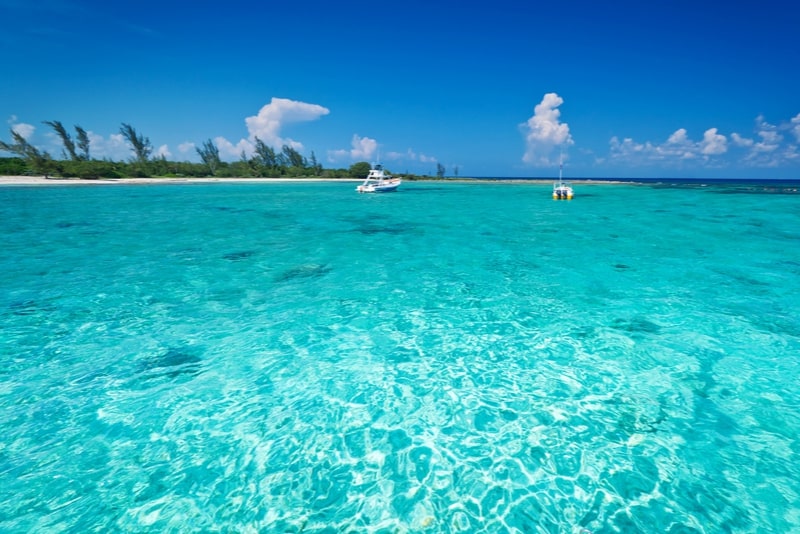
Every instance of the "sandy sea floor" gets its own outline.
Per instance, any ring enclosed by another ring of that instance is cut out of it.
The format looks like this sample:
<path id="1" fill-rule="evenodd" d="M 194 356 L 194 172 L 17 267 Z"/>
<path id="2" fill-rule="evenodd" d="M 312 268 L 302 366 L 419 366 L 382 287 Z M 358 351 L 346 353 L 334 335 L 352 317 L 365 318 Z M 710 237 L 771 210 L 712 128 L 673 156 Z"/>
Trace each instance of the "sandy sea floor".
<path id="1" fill-rule="evenodd" d="M 732 187 L 582 186 L 574 202 L 551 201 L 548 184 L 426 182 L 409 184 L 393 195 L 358 196 L 354 183 L 256 183 L 104 185 L 95 181 L 47 180 L 52 185 L 0 185 L 0 272 L 4 273 L 0 299 L 0 532 L 414 532 L 586 532 L 800 533 L 800 387 L 800 331 L 796 310 L 800 309 L 800 214 L 795 196 Z"/>

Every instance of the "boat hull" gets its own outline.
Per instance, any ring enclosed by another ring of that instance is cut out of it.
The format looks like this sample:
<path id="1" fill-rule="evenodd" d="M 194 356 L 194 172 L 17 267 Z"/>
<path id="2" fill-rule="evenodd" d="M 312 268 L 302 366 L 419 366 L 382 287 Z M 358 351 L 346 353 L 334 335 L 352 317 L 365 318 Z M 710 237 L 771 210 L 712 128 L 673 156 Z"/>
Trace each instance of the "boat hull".
<path id="1" fill-rule="evenodd" d="M 385 184 L 370 184 L 360 185 L 355 189 L 361 193 L 382 193 L 393 192 L 397 190 L 400 185 L 401 181 L 396 181 L 391 183 Z"/>
<path id="2" fill-rule="evenodd" d="M 573 192 L 572 187 L 568 186 L 560 185 L 562 186 L 554 187 L 553 192 L 553 199 L 558 200 L 564 199 L 567 200 L 571 200 L 573 197 Z"/>

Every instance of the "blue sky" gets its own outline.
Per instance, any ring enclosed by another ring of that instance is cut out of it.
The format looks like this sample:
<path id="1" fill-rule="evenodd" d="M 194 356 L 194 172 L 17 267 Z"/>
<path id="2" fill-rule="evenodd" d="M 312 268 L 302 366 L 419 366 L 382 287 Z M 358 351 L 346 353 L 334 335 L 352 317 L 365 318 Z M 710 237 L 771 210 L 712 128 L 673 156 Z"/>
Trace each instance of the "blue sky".
<path id="1" fill-rule="evenodd" d="M 200 161 L 194 147 L 211 138 L 229 162 L 250 151 L 255 137 L 277 147 L 287 143 L 329 167 L 348 167 L 356 161 L 381 161 L 394 172 L 435 173 L 437 162 L 461 176 L 549 177 L 557 175 L 558 159 L 563 153 L 566 177 L 687 177 L 800 178 L 800 11 L 789 1 L 711 3 L 681 0 L 608 2 L 586 1 L 538 2 L 501 0 L 465 3 L 407 0 L 400 2 L 332 2 L 168 1 L 0 0 L 0 118 L 6 122 L 0 140 L 11 141 L 10 128 L 24 135 L 30 142 L 60 158 L 60 143 L 43 121 L 59 120 L 72 132 L 76 124 L 90 132 L 92 157 L 122 160 L 133 155 L 119 135 L 120 124 L 129 123 L 170 160 Z"/>

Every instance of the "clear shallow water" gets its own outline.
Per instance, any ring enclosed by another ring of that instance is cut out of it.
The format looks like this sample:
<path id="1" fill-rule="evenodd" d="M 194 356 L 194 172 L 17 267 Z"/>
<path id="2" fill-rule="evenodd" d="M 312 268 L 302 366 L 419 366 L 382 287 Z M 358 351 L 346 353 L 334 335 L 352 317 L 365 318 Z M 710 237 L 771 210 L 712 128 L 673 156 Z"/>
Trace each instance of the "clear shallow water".
<path id="1" fill-rule="evenodd" d="M 787 532 L 800 530 L 800 316 L 800 195 L 767 194 L 731 187 L 577 186 L 573 202 L 551 201 L 549 185 L 407 184 L 395 195 L 357 195 L 353 183 L 0 188 L 0 363 L 0 530 L 18 532 L 660 532 Z"/>

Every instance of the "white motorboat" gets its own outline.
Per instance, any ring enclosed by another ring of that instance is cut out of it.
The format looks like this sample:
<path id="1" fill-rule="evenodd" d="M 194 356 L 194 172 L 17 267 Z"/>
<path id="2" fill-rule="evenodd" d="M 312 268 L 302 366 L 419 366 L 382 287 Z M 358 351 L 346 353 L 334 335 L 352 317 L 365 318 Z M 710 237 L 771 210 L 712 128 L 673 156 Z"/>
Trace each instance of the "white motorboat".
<path id="1" fill-rule="evenodd" d="M 394 177 L 387 173 L 380 164 L 376 164 L 369 172 L 367 177 L 363 183 L 356 187 L 356 191 L 362 193 L 394 192 L 401 184 L 401 179 Z"/>
<path id="2" fill-rule="evenodd" d="M 563 165 L 563 161 L 560 161 L 559 168 L 559 178 L 557 182 L 554 182 L 553 191 L 553 199 L 559 200 L 561 199 L 572 200 L 574 192 L 573 191 L 572 185 L 568 182 L 563 181 L 562 177 Z"/>

